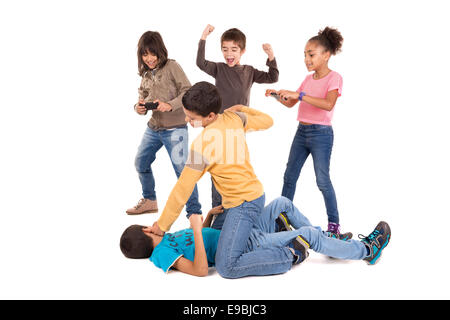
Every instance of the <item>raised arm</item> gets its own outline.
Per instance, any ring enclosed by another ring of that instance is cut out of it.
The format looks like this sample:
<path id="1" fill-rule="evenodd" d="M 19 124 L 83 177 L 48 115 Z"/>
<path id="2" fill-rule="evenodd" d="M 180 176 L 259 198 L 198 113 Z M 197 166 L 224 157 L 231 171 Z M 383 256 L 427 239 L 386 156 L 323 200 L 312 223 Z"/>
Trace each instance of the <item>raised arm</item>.
<path id="1" fill-rule="evenodd" d="M 274 83 L 278 81 L 279 75 L 279 69 L 278 71 L 276 60 L 274 56 L 273 50 L 270 44 L 263 44 L 263 49 L 266 54 L 267 54 L 268 58 L 266 64 L 269 68 L 268 72 L 261 71 L 256 69 L 255 68 L 253 78 L 253 82 L 260 83 Z"/>
<path id="2" fill-rule="evenodd" d="M 213 77 L 216 77 L 217 73 L 217 64 L 213 62 L 205 60 L 205 53 L 206 39 L 209 34 L 214 30 L 214 26 L 208 25 L 207 26 L 203 32 L 200 40 L 198 46 L 197 58 L 196 63 L 197 65 L 200 69 Z"/>

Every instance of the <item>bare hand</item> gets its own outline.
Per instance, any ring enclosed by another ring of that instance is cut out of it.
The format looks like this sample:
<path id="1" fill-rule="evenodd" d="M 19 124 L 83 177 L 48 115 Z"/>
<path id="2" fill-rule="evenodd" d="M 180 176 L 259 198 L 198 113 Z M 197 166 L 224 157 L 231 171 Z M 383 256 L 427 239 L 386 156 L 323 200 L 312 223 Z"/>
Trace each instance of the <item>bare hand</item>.
<path id="1" fill-rule="evenodd" d="M 165 232 L 160 229 L 157 223 L 158 222 L 154 222 L 154 224 L 150 227 L 143 228 L 143 232 L 146 233 L 152 233 L 163 237 Z"/>
<path id="2" fill-rule="evenodd" d="M 273 89 L 267 89 L 265 93 L 266 98 L 267 97 L 271 96 L 271 93 L 277 93 L 277 91 Z"/>
<path id="3" fill-rule="evenodd" d="M 215 27 L 209 24 L 208 24 L 204 30 L 201 37 L 201 40 L 206 40 L 206 39 L 209 35 L 210 34 L 214 31 Z"/>
<path id="4" fill-rule="evenodd" d="M 236 112 L 240 112 L 242 108 L 242 107 L 246 107 L 243 105 L 235 105 L 231 107 L 226 109 L 226 111 Z"/>
<path id="5" fill-rule="evenodd" d="M 144 100 L 142 99 L 141 98 L 135 106 L 135 110 L 138 114 L 143 115 L 145 115 L 147 112 L 147 108 L 146 110 L 145 106 L 140 106 L 140 104 L 144 104 Z"/>
<path id="6" fill-rule="evenodd" d="M 172 107 L 171 105 L 164 102 L 161 102 L 160 100 L 156 100 L 153 102 L 157 102 L 159 104 L 156 110 L 162 112 L 168 112 L 172 111 Z"/>
<path id="7" fill-rule="evenodd" d="M 217 206 L 211 209 L 208 213 L 209 216 L 209 214 L 214 215 L 218 215 L 224 212 L 224 209 L 222 205 L 218 205 L 220 206 Z"/>
<path id="8" fill-rule="evenodd" d="M 277 92 L 280 97 L 284 100 L 293 99 L 298 99 L 299 97 L 299 93 L 294 91 L 285 90 L 281 90 Z"/>
<path id="9" fill-rule="evenodd" d="M 271 45 L 266 43 L 262 45 L 264 52 L 268 55 L 269 61 L 272 61 L 274 58 L 274 53 L 272 48 Z"/>

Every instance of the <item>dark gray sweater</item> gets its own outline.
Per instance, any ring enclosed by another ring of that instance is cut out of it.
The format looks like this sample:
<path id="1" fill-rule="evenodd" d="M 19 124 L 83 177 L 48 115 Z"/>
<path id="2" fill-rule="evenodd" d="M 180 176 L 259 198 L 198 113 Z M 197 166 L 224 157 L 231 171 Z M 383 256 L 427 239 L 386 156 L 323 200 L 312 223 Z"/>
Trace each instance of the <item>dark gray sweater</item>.
<path id="1" fill-rule="evenodd" d="M 218 63 L 205 60 L 205 40 L 200 40 L 198 48 L 197 59 L 197 66 L 206 73 L 215 78 L 215 84 L 218 89 L 222 99 L 222 107 L 220 113 L 223 113 L 225 109 L 237 104 L 248 106 L 250 102 L 250 91 L 253 83 L 274 83 L 278 81 L 279 72 L 277 68 L 276 60 L 274 59 L 271 61 L 267 60 L 266 65 L 270 67 L 268 72 L 260 71 L 248 65 L 237 65 L 233 67 L 229 67 L 226 63 Z"/>

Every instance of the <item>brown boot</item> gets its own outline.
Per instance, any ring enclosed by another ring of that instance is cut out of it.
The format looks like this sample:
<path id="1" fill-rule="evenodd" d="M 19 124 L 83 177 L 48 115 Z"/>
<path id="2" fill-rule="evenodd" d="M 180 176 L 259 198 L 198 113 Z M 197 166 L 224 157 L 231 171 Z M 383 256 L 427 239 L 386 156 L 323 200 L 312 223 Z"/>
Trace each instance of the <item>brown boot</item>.
<path id="1" fill-rule="evenodd" d="M 141 199 L 140 199 L 137 205 L 132 208 L 129 209 L 125 212 L 129 215 L 136 215 L 148 213 L 154 213 L 158 212 L 157 201 L 155 200 L 151 200 L 143 198 Z"/>

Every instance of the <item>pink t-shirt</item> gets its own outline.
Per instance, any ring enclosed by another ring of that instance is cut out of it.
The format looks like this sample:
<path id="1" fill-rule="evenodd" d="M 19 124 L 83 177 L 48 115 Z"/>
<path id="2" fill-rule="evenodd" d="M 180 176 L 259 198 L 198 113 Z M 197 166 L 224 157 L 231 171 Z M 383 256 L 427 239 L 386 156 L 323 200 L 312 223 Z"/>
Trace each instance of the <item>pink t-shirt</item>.
<path id="1" fill-rule="evenodd" d="M 305 92 L 306 95 L 319 98 L 326 98 L 327 92 L 337 89 L 338 91 L 338 96 L 341 96 L 343 80 L 341 76 L 336 71 L 331 71 L 328 75 L 320 79 L 316 80 L 313 79 L 313 74 L 309 74 L 302 83 L 297 92 Z M 330 111 L 323 110 L 307 103 L 301 100 L 299 107 L 297 120 L 300 121 L 314 124 L 331 125 L 332 115 L 333 117 L 334 108 Z"/>

